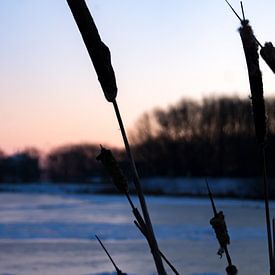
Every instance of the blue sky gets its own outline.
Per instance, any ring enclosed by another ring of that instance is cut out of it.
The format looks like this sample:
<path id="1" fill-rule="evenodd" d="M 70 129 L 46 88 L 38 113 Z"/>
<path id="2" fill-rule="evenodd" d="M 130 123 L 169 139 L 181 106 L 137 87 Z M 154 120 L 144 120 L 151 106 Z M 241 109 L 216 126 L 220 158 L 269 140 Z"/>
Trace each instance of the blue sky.
<path id="1" fill-rule="evenodd" d="M 88 5 L 95 20 L 103 40 L 110 48 L 119 90 L 117 97 L 127 129 L 133 128 L 135 122 L 142 113 L 155 107 L 165 107 L 184 97 L 199 99 L 205 96 L 226 94 L 247 97 L 249 93 L 249 86 L 244 56 L 238 30 L 239 22 L 223 0 L 195 0 L 191 1 L 177 0 L 87 0 Z M 32 145 L 45 150 L 64 143 L 93 142 L 108 144 L 122 145 L 120 134 L 112 107 L 105 100 L 90 60 L 70 11 L 65 0 L 0 0 L 0 32 L 1 36 L 0 53 L 0 97 L 1 148 L 10 153 Z M 275 42 L 274 16 L 275 4 L 273 0 L 258 1 L 254 0 L 244 1 L 246 17 L 250 20 L 256 35 L 261 42 L 271 41 Z M 273 95 L 275 91 L 275 76 L 261 61 L 265 91 L 266 95 Z M 232 4 L 240 14 L 240 2 L 231 0 Z"/>

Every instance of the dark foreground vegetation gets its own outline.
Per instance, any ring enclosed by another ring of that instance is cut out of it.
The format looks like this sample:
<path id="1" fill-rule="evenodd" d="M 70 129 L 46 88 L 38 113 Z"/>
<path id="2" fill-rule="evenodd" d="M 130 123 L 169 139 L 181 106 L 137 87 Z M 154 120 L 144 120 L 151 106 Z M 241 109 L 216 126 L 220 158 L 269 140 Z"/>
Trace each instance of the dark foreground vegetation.
<path id="1" fill-rule="evenodd" d="M 131 132 L 131 137 L 135 156 L 141 177 L 150 177 L 154 176 L 171 177 L 189 176 L 194 177 L 206 176 L 217 177 L 252 177 L 262 175 L 259 160 L 255 155 L 259 153 L 255 136 L 250 103 L 250 99 L 230 98 L 207 98 L 200 102 L 188 100 L 183 100 L 165 109 L 156 109 L 142 115 Z M 96 158 L 100 151 L 99 145 L 91 144 L 81 144 L 63 146 L 52 150 L 45 156 L 41 156 L 37 150 L 31 149 L 22 151 L 10 156 L 5 155 L 4 152 L 0 152 L 0 182 L 31 182 L 43 179 L 59 182 L 86 182 L 95 177 L 106 177 L 105 171 Z M 275 99 L 268 99 L 266 103 L 268 118 L 268 141 L 267 145 L 268 171 L 269 176 L 275 177 L 275 169 L 272 169 L 272 165 L 275 161 Z M 127 161 L 123 150 L 113 149 L 114 153 L 125 170 L 127 170 Z"/>

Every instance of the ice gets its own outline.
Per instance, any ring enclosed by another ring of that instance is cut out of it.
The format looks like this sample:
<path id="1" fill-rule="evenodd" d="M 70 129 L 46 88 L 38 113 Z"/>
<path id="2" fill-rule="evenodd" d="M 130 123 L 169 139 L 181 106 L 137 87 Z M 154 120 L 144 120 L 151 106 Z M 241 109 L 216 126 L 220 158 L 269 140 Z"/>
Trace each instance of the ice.
<path id="1" fill-rule="evenodd" d="M 112 265 L 94 237 L 95 233 L 99 236 L 109 250 L 120 269 L 129 274 L 148 275 L 156 274 L 154 265 L 150 251 L 143 237 L 133 224 L 133 216 L 125 198 L 117 195 L 65 194 L 26 193 L 0 193 L 0 257 L 1 275 L 5 274 L 14 275 L 90 275 L 116 274 Z M 226 258 L 219 259 L 216 253 L 219 247 L 209 222 L 213 214 L 208 198 L 166 197 L 147 196 L 147 201 L 157 238 L 161 249 L 175 265 L 181 274 L 192 275 L 218 275 L 225 274 Z M 225 214 L 231 239 L 231 244 L 229 248 L 234 263 L 242 274 L 258 275 L 268 273 L 268 264 L 264 208 L 263 201 L 216 199 L 217 208 L 223 210 Z M 271 215 L 275 214 L 275 203 L 271 202 Z M 133 197 L 134 203 L 138 206 L 138 199 Z"/>

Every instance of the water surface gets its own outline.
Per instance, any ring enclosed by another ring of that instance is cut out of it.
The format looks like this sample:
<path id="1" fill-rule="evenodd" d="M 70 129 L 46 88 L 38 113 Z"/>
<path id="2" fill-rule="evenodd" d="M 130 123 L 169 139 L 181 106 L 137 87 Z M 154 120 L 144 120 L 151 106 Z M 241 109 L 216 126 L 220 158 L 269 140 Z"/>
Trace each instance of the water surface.
<path id="1" fill-rule="evenodd" d="M 79 195 L 11 193 L 0 193 L 0 275 L 56 275 L 113 274 L 113 267 L 95 239 L 94 234 L 100 236 L 121 269 L 130 274 L 155 274 L 155 270 L 151 255 L 144 238 L 133 224 L 133 217 L 126 200 L 121 196 L 93 195 Z M 208 199 L 200 198 L 146 197 L 160 248 L 175 265 L 181 274 L 192 275 L 218 275 L 225 274 L 226 263 L 225 258 L 220 259 L 216 254 L 218 245 L 209 222 L 212 215 L 212 210 Z M 258 201 L 246 201 L 223 199 L 216 199 L 217 207 L 223 210 L 225 214 L 231 239 L 231 244 L 229 248 L 234 263 L 238 266 L 239 274 L 248 274 L 253 275 L 268 274 L 267 250 L 263 203 Z M 275 213 L 275 204 L 271 202 L 271 213 Z M 137 199 L 133 198 L 137 206 Z"/>

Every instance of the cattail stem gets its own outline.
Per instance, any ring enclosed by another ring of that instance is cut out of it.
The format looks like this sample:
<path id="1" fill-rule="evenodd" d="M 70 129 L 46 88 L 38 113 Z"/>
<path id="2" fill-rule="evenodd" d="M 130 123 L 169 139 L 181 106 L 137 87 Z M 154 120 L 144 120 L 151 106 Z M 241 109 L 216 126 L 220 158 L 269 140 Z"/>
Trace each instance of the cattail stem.
<path id="1" fill-rule="evenodd" d="M 127 274 L 122 272 L 118 267 L 112 258 L 108 251 L 103 244 L 97 235 L 95 235 L 96 238 L 105 252 L 112 263 L 118 275 L 127 275 Z"/>
<path id="2" fill-rule="evenodd" d="M 226 257 L 228 262 L 228 267 L 227 265 L 226 271 L 228 275 L 236 275 L 238 272 L 237 268 L 232 264 L 232 261 L 229 253 L 228 248 L 229 247 L 225 246 L 224 249 Z"/>
<path id="3" fill-rule="evenodd" d="M 242 1 L 240 1 L 242 14 L 243 18 L 243 21 L 245 21 L 245 17 L 243 5 Z"/>
<path id="4" fill-rule="evenodd" d="M 273 217 L 272 222 L 272 230 L 273 244 L 273 260 L 274 262 L 275 250 L 275 220 Z"/>
<path id="5" fill-rule="evenodd" d="M 162 258 L 171 269 L 176 275 L 179 275 L 179 273 L 176 269 L 172 264 L 160 250 L 158 251 L 160 255 Z M 140 231 L 145 237 L 146 238 L 148 238 L 145 231 L 140 224 L 136 221 L 134 221 L 135 224 Z"/>
<path id="6" fill-rule="evenodd" d="M 232 261 L 229 253 L 228 248 L 226 245 L 224 248 L 225 253 L 228 263 L 228 265 L 232 265 Z"/>
<path id="7" fill-rule="evenodd" d="M 261 149 L 262 151 L 263 175 L 263 179 L 264 195 L 265 210 L 266 222 L 267 233 L 268 243 L 269 258 L 270 270 L 270 274 L 273 275 L 274 273 L 273 266 L 272 261 L 273 263 L 273 251 L 272 242 L 271 223 L 270 218 L 269 199 L 269 191 L 267 179 L 266 160 L 265 148 L 263 144 Z"/>
<path id="8" fill-rule="evenodd" d="M 151 239 L 150 239 L 147 231 L 147 226 L 144 221 L 144 220 L 139 211 L 135 206 L 130 196 L 130 194 L 128 189 L 128 185 L 127 181 L 122 172 L 118 164 L 111 151 L 105 148 L 101 145 L 101 150 L 100 154 L 95 158 L 103 163 L 102 164 L 106 167 L 106 168 L 112 178 L 113 182 L 119 191 L 125 194 L 128 201 L 131 207 L 134 216 L 136 220 L 134 222 L 135 224 L 143 234 L 145 237 L 152 252 L 152 246 L 153 247 Z M 160 250 L 159 252 L 162 258 L 176 274 L 179 274 L 173 266 L 164 255 Z M 100 244 L 102 245 L 101 241 Z"/>
<path id="9" fill-rule="evenodd" d="M 126 196 L 128 201 L 132 209 L 136 208 L 135 207 L 132 201 L 128 192 L 127 191 Z"/>
<path id="10" fill-rule="evenodd" d="M 146 224 L 145 223 L 137 208 L 134 205 L 129 194 L 130 193 L 126 193 L 126 198 L 127 196 L 128 201 L 131 206 L 133 213 L 136 219 L 134 222 L 134 223 L 136 226 L 144 236 L 146 239 L 150 247 L 151 247 L 151 241 L 148 236 Z M 167 264 L 176 275 L 179 275 L 178 271 L 176 269 L 172 264 L 160 250 L 158 251 L 161 257 Z"/>
<path id="11" fill-rule="evenodd" d="M 113 103 L 114 108 L 116 115 L 120 128 L 124 143 L 127 154 L 131 165 L 131 167 L 133 174 L 133 179 L 137 193 L 140 203 L 142 211 L 147 228 L 148 236 L 150 239 L 152 243 L 152 247 L 151 248 L 156 267 L 159 275 L 166 275 L 166 273 L 163 265 L 162 260 L 158 252 L 159 251 L 157 242 L 154 233 L 152 225 L 147 207 L 144 196 L 142 190 L 140 181 L 136 167 L 135 163 L 130 147 L 125 129 L 116 100 L 114 100 Z"/>

